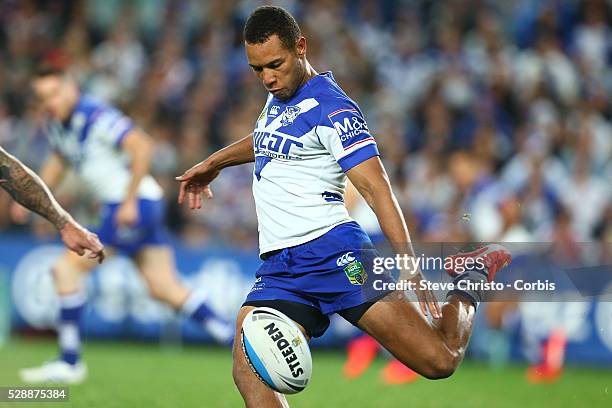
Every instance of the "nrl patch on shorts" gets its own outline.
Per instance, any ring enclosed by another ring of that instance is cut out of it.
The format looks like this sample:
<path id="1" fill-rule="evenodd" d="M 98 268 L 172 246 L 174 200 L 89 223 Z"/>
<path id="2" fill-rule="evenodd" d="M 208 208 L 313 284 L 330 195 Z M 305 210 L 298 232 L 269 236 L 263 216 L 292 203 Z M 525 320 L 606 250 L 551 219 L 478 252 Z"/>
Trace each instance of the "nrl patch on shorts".
<path id="1" fill-rule="evenodd" d="M 356 285 L 363 285 L 367 279 L 367 274 L 361 262 L 356 260 L 344 267 L 344 271 L 351 284 Z"/>

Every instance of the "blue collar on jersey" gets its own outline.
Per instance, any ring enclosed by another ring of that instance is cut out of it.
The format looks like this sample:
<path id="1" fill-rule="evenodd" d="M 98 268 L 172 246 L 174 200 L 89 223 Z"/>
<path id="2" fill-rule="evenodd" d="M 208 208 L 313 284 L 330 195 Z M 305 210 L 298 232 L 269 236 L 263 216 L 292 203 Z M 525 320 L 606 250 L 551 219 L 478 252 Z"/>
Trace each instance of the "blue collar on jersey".
<path id="1" fill-rule="evenodd" d="M 95 112 L 99 110 L 104 109 L 104 105 L 99 101 L 92 97 L 80 93 L 79 98 L 68 118 L 64 121 L 58 123 L 64 131 L 60 135 L 67 136 L 72 131 L 75 124 L 74 121 L 75 115 L 81 114 L 86 122 L 79 125 L 80 128 L 78 132 L 78 141 L 82 143 L 86 138 L 90 127 L 92 123 L 91 119 Z"/>
<path id="2" fill-rule="evenodd" d="M 68 118 L 60 123 L 62 127 L 66 130 L 70 129 L 72 125 L 72 121 L 76 113 L 84 113 L 85 117 L 89 117 L 93 112 L 99 109 L 99 103 L 94 99 L 84 94 L 80 93 L 77 102 L 74 106 Z"/>
<path id="3" fill-rule="evenodd" d="M 306 82 L 299 87 L 290 98 L 285 101 L 280 100 L 273 96 L 273 102 L 280 104 L 288 104 L 292 100 L 300 96 L 302 93 L 316 85 L 321 81 L 326 79 L 335 82 L 332 71 L 325 71 L 327 72 L 320 73 L 316 75 L 311 78 Z"/>

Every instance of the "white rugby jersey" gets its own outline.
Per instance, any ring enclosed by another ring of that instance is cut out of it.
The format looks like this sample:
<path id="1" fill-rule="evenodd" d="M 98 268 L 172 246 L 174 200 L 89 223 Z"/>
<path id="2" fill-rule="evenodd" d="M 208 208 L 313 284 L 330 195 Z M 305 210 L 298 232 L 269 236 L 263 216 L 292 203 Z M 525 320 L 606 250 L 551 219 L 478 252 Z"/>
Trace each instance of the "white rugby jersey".
<path id="1" fill-rule="evenodd" d="M 87 187 L 101 203 L 120 203 L 127 197 L 127 191 L 131 178 L 129 155 L 122 150 L 121 143 L 126 134 L 134 127 L 132 121 L 116 109 L 97 100 L 86 96 L 81 96 L 70 118 L 63 124 L 56 121 L 50 121 L 47 133 L 51 145 L 55 151 L 67 161 L 84 181 Z M 162 198 L 162 189 L 152 176 L 148 175 L 141 180 L 138 192 L 139 198 L 155 200 Z"/>
<path id="2" fill-rule="evenodd" d="M 259 226 L 260 254 L 275 250 L 302 244 L 321 236 L 339 224 L 352 221 L 345 207 L 343 198 L 346 181 L 345 172 L 360 163 L 379 154 L 376 144 L 356 103 L 345 94 L 329 72 L 315 76 L 298 89 L 290 100 L 280 101 L 270 94 L 264 108 L 257 121 L 253 136 L 254 140 L 255 161 L 253 189 Z"/>

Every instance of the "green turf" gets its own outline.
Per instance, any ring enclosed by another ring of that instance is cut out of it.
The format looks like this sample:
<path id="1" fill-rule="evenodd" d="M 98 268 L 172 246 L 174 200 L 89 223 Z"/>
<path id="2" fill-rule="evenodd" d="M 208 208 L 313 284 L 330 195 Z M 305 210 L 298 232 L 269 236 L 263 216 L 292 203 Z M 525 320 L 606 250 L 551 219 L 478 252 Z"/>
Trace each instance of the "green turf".
<path id="1" fill-rule="evenodd" d="M 358 408 L 363 407 L 526 407 L 612 407 L 612 370 L 569 368 L 557 384 L 533 386 L 524 381 L 524 366 L 512 366 L 502 371 L 493 371 L 480 364 L 466 361 L 451 379 L 436 381 L 420 380 L 413 384 L 398 386 L 386 386 L 378 379 L 385 360 L 378 360 L 361 379 L 346 381 L 341 374 L 343 355 L 338 352 L 314 351 L 314 377 L 305 392 L 288 398 L 292 407 Z M 228 351 L 208 347 L 162 348 L 155 344 L 100 342 L 89 342 L 84 350 L 90 371 L 90 378 L 84 385 L 70 387 L 70 403 L 14 404 L 0 403 L 0 407 L 148 407 L 238 407 L 243 405 L 231 382 L 231 358 Z M 16 372 L 18 368 L 37 364 L 54 355 L 55 343 L 51 340 L 32 340 L 14 339 L 0 350 L 0 386 L 20 385 Z"/>

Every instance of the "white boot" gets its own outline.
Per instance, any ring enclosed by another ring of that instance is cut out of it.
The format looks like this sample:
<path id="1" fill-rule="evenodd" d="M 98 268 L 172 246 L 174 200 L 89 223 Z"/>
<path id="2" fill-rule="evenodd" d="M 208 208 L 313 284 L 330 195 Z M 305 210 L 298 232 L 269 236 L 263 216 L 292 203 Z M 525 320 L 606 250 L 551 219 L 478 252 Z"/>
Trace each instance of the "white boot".
<path id="1" fill-rule="evenodd" d="M 24 369 L 20 370 L 19 374 L 22 381 L 26 383 L 45 383 L 50 382 L 68 384 L 81 384 L 87 377 L 87 368 L 85 364 L 79 361 L 76 365 L 72 365 L 60 360 L 55 360 L 53 361 L 47 362 L 38 367 Z"/>

